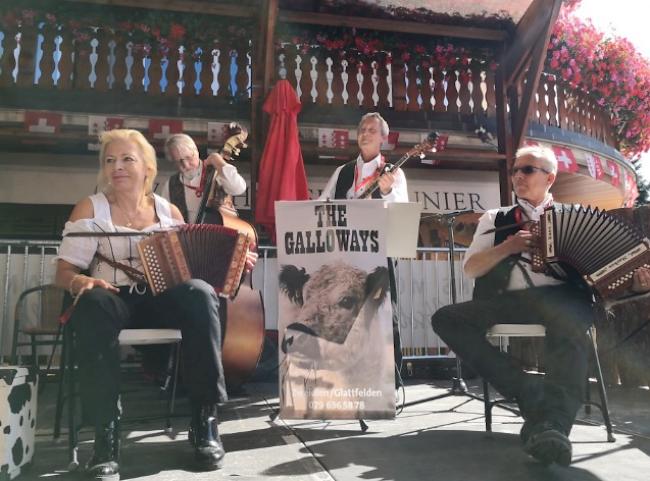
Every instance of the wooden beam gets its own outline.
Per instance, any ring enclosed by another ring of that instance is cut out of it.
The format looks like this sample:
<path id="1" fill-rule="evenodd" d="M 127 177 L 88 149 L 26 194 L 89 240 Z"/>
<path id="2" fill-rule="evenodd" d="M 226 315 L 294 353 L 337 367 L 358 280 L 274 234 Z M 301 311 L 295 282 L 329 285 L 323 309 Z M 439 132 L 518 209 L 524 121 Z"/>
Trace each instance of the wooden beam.
<path id="1" fill-rule="evenodd" d="M 502 67 L 504 70 L 504 79 L 506 86 L 510 85 L 517 78 L 524 67 L 530 55 L 532 50 L 536 44 L 544 34 L 551 18 L 553 24 L 557 15 L 553 16 L 552 2 L 556 0 L 535 0 L 529 7 L 520 21 L 517 27 L 514 38 L 510 44 L 510 48 L 504 57 Z"/>
<path id="2" fill-rule="evenodd" d="M 514 154 L 511 129 L 509 129 L 508 116 L 506 105 L 508 98 L 503 77 L 503 70 L 499 69 L 496 73 L 495 82 L 496 112 L 497 137 L 498 151 L 503 157 L 498 166 L 499 176 L 500 203 L 503 206 L 511 204 L 512 190 L 512 180 L 508 173 L 514 158 Z"/>
<path id="3" fill-rule="evenodd" d="M 258 13 L 259 9 L 254 7 L 234 4 L 222 4 L 212 1 L 188 0 L 147 0 L 145 3 L 140 0 L 64 0 L 68 2 L 81 3 L 85 3 L 97 5 L 126 7 L 144 9 L 161 10 L 209 15 L 214 15 L 232 17 L 254 18 Z"/>
<path id="4" fill-rule="evenodd" d="M 305 12 L 291 11 L 282 9 L 279 15 L 279 21 L 289 23 L 298 23 L 331 26 L 337 26 L 385 31 L 436 36 L 445 36 L 499 42 L 505 41 L 508 37 L 507 31 L 502 30 L 437 24 L 433 24 L 396 20 L 362 17 L 354 17 L 342 15 L 313 12 Z"/>
<path id="5" fill-rule="evenodd" d="M 513 122 L 513 145 L 517 149 L 523 139 L 524 133 L 528 123 L 528 114 L 531 108 L 539 83 L 546 57 L 547 47 L 553 26 L 558 15 L 563 0 L 553 0 L 554 3 L 549 20 L 543 35 L 538 39 L 538 43 L 535 45 L 528 70 L 526 83 L 524 92 L 519 103 L 518 113 L 512 116 Z"/>

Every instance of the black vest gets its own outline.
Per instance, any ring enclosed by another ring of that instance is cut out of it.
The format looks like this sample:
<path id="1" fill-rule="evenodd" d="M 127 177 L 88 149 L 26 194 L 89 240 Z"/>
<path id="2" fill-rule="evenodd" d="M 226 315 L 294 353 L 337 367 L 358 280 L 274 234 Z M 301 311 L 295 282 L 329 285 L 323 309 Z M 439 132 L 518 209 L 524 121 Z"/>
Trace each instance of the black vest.
<path id="1" fill-rule="evenodd" d="M 475 279 L 475 284 L 473 294 L 473 299 L 489 299 L 504 292 L 507 288 L 514 267 L 520 256 L 510 256 L 500 262 L 485 275 Z M 500 208 L 495 219 L 495 228 L 517 223 L 515 213 L 519 206 Z M 508 236 L 513 235 L 521 229 L 521 226 L 514 226 L 511 228 L 494 232 L 494 246 L 498 245 L 507 239 Z"/>
<path id="2" fill-rule="evenodd" d="M 170 177 L 169 182 L 169 190 L 170 202 L 178 207 L 178 208 L 186 222 L 194 222 L 196 219 L 188 219 L 188 214 L 187 207 L 185 199 L 185 188 L 183 184 L 180 179 L 180 172 Z"/>
<path id="3" fill-rule="evenodd" d="M 354 176 L 357 159 L 355 159 L 345 164 L 339 172 L 337 180 L 334 199 L 346 199 L 347 193 L 354 183 Z M 382 198 L 380 190 L 376 189 L 371 196 L 374 199 L 380 199 Z"/>

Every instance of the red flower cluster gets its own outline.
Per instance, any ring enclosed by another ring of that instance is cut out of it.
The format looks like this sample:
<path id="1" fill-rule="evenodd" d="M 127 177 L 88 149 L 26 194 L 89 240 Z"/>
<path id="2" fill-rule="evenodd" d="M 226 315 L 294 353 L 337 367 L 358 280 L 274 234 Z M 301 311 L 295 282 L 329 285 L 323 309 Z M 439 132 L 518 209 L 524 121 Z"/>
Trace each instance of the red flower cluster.
<path id="1" fill-rule="evenodd" d="M 612 123 L 618 135 L 619 149 L 624 155 L 633 158 L 650 149 L 650 62 L 639 54 L 629 40 L 619 37 L 607 38 L 590 23 L 563 12 L 555 25 L 549 45 L 547 59 L 547 69 L 569 84 L 574 89 L 581 89 L 589 94 L 612 115 Z"/>

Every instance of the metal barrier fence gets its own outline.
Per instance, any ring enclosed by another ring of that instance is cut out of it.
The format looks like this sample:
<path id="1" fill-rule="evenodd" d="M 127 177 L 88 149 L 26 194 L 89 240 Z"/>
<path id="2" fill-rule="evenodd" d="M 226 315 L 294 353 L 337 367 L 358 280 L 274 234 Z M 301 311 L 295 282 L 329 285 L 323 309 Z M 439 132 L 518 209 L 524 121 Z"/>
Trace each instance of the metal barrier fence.
<path id="1" fill-rule="evenodd" d="M 400 259 L 396 261 L 398 297 L 397 303 L 399 312 L 403 351 L 406 358 L 447 357 L 446 347 L 433 331 L 429 320 L 435 310 L 451 302 L 451 291 L 449 279 L 450 265 L 449 251 L 445 248 L 418 248 L 418 259 Z M 13 335 L 15 304 L 21 293 L 28 288 L 53 282 L 55 271 L 54 259 L 58 252 L 59 241 L 8 240 L 0 238 L 0 286 L 2 322 L 0 326 L 0 359 L 10 354 Z M 260 290 L 264 300 L 266 329 L 277 329 L 278 305 L 277 259 L 275 246 L 259 246 L 260 259 L 253 273 L 253 286 Z M 455 249 L 456 285 L 458 301 L 470 299 L 472 286 L 462 274 L 461 265 L 466 249 Z M 38 319 L 40 306 L 37 301 L 27 306 L 30 319 Z"/>

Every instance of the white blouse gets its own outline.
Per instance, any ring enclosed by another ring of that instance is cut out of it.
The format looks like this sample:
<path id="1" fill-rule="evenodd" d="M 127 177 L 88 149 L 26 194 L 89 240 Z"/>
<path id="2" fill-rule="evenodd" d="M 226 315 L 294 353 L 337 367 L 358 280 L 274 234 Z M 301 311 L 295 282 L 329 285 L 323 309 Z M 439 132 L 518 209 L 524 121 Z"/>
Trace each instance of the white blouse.
<path id="1" fill-rule="evenodd" d="M 96 278 L 103 279 L 117 286 L 134 284 L 132 280 L 122 271 L 114 268 L 95 258 L 96 251 L 114 261 L 129 265 L 141 271 L 142 267 L 137 250 L 137 244 L 143 237 L 138 235 L 122 237 L 65 237 L 70 232 L 149 232 L 155 230 L 166 230 L 184 222 L 172 218 L 170 205 L 168 201 L 154 193 L 154 206 L 159 222 L 151 225 L 141 230 L 137 230 L 123 226 L 117 226 L 112 223 L 109 201 L 103 193 L 90 196 L 94 211 L 94 217 L 90 219 L 82 219 L 72 222 L 66 222 L 63 233 L 63 239 L 58 255 L 54 260 L 62 259 L 78 267 L 82 270 L 89 270 L 91 276 Z"/>

